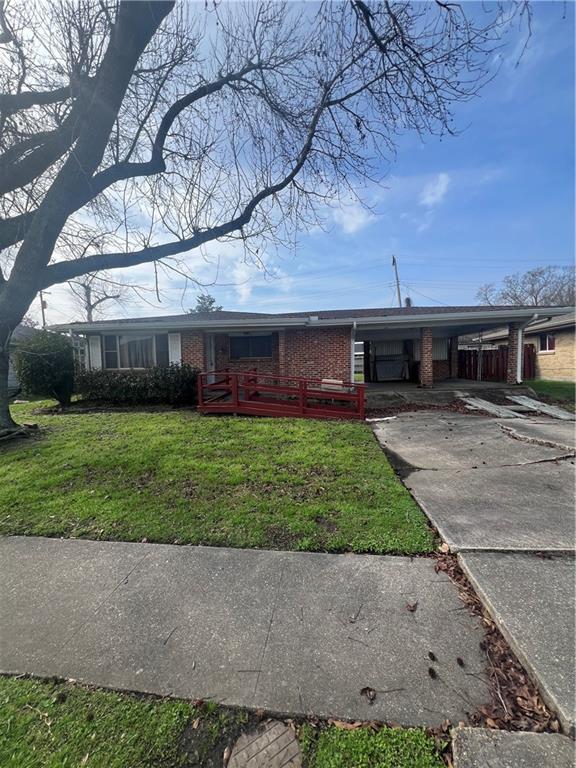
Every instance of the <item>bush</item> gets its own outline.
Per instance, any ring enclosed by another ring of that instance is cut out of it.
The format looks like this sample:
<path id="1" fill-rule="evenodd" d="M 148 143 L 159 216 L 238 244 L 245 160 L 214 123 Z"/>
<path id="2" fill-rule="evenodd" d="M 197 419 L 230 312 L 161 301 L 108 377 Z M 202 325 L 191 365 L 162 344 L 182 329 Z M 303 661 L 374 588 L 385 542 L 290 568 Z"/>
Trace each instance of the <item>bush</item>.
<path id="1" fill-rule="evenodd" d="M 14 364 L 17 376 L 24 392 L 30 395 L 54 398 L 63 406 L 69 405 L 74 386 L 74 360 L 72 347 L 67 337 L 59 334 L 47 331 L 38 331 L 28 340 L 19 345 L 14 354 Z"/>
<path id="2" fill-rule="evenodd" d="M 95 370 L 79 370 L 76 375 L 76 391 L 84 400 L 97 401 L 120 405 L 137 405 L 168 404 L 176 406 L 195 405 L 197 398 L 197 370 L 186 364 L 181 364 L 135 371 Z"/>

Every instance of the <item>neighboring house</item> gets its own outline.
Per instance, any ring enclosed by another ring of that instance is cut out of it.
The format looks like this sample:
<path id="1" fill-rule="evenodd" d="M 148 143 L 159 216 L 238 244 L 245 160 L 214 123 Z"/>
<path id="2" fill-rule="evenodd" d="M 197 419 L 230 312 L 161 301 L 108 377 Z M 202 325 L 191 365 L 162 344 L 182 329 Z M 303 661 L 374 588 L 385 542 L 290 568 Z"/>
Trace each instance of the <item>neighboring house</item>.
<path id="1" fill-rule="evenodd" d="M 434 381 L 458 376 L 458 337 L 467 334 L 478 334 L 506 326 L 510 329 L 511 350 L 506 375 L 508 383 L 521 382 L 522 372 L 517 353 L 522 347 L 522 329 L 534 316 L 534 307 L 417 307 L 338 310 L 273 314 L 220 311 L 206 313 L 85 322 L 54 326 L 59 330 L 86 337 L 88 353 L 87 366 L 92 369 L 138 369 L 184 362 L 204 371 L 259 371 L 285 376 L 354 381 L 355 343 L 363 342 L 363 365 L 366 382 L 408 379 L 423 386 L 432 386 Z M 566 313 L 567 309 L 552 308 L 538 310 L 550 318 Z"/>
<path id="2" fill-rule="evenodd" d="M 548 380 L 569 381 L 576 381 L 576 314 L 572 312 L 549 318 L 547 309 L 540 312 L 540 308 L 536 308 L 543 319 L 537 319 L 528 325 L 524 330 L 524 344 L 534 346 L 536 351 L 536 378 Z M 485 333 L 482 338 L 483 343 L 491 345 L 500 345 L 508 343 L 506 330 L 501 330 L 494 332 Z"/>
<path id="3" fill-rule="evenodd" d="M 10 354 L 12 355 L 19 345 L 29 339 L 38 332 L 36 329 L 29 326 L 22 325 L 18 325 L 12 334 L 10 342 Z M 13 395 L 19 392 L 20 388 L 21 387 L 11 360 L 9 364 L 8 381 L 8 390 L 10 395 Z"/>

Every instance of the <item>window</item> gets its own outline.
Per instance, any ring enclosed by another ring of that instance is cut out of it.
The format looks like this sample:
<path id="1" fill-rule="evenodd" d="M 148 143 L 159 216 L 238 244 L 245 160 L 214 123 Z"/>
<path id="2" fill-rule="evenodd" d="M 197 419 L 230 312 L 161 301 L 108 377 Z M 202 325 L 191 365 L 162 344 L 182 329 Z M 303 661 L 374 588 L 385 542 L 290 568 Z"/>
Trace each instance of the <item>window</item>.
<path id="1" fill-rule="evenodd" d="M 272 358 L 272 334 L 266 335 L 230 336 L 230 359 L 234 360 L 246 358 Z"/>
<path id="2" fill-rule="evenodd" d="M 551 352 L 555 351 L 555 336 L 551 334 L 540 334 L 539 339 L 539 352 Z"/>
<path id="3" fill-rule="evenodd" d="M 118 368 L 118 361 L 117 338 L 115 335 L 104 335 L 104 368 Z"/>
<path id="4" fill-rule="evenodd" d="M 125 334 L 123 335 L 107 335 L 103 336 L 104 360 L 104 367 L 108 369 L 118 369 L 149 368 L 155 366 L 167 366 L 169 362 L 168 341 L 168 334 Z"/>

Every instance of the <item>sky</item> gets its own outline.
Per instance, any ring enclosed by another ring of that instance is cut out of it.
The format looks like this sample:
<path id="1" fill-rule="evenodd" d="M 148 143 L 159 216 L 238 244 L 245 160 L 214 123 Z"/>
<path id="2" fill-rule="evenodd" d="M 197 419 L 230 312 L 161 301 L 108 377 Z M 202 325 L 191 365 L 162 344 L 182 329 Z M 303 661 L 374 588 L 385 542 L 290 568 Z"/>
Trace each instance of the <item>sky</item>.
<path id="1" fill-rule="evenodd" d="M 333 209 L 327 230 L 301 231 L 296 251 L 287 250 L 268 259 L 273 278 L 244 263 L 234 244 L 211 244 L 210 257 L 220 261 L 219 281 L 205 289 L 226 309 L 264 312 L 396 306 L 397 300 L 391 259 L 397 257 L 402 299 L 409 296 L 415 306 L 477 304 L 476 290 L 482 283 L 499 283 L 506 275 L 539 266 L 574 264 L 574 3 L 568 2 L 533 2 L 532 38 L 519 60 L 526 36 L 513 35 L 503 52 L 499 74 L 473 102 L 456 105 L 454 116 L 459 135 L 442 138 L 405 135 L 399 138 L 397 154 L 382 185 L 363 190 L 371 206 L 370 212 L 355 203 Z M 179 313 L 194 305 L 198 287 L 161 275 L 161 303 L 149 292 L 123 306 L 109 305 L 105 317 L 125 317 Z M 47 323 L 63 323 L 78 318 L 78 312 L 63 287 L 51 287 L 46 315 Z M 121 273 L 126 280 L 153 287 L 153 267 L 146 265 Z M 216 274 L 215 264 L 196 260 L 198 279 L 211 284 Z M 30 314 L 39 318 L 37 301 Z"/>

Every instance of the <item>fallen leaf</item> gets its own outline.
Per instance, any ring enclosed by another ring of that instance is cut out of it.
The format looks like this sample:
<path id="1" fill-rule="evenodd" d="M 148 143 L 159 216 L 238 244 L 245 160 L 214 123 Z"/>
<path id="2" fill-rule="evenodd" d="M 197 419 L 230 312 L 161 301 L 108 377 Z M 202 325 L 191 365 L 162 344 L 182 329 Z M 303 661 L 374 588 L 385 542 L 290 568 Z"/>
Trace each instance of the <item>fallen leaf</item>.
<path id="1" fill-rule="evenodd" d="M 450 546 L 445 542 L 444 542 L 438 546 L 438 551 L 445 554 L 450 552 Z"/>
<path id="2" fill-rule="evenodd" d="M 458 666 L 463 668 L 465 665 L 465 664 L 462 658 L 457 656 L 456 661 L 458 665 Z"/>
<path id="3" fill-rule="evenodd" d="M 372 705 L 376 697 L 376 690 L 368 686 L 367 686 L 360 689 L 360 695 L 364 696 L 367 700 L 370 705 Z"/>
<path id="4" fill-rule="evenodd" d="M 418 601 L 414 602 L 416 603 L 407 603 L 406 605 L 406 609 L 410 612 L 415 612 L 417 609 L 418 605 Z"/>
<path id="5" fill-rule="evenodd" d="M 230 758 L 231 754 L 231 750 L 230 746 L 227 746 L 224 751 L 223 756 L 223 765 L 226 766 Z"/>
<path id="6" fill-rule="evenodd" d="M 438 676 L 436 671 L 434 668 L 430 667 L 428 669 L 428 673 L 431 679 L 437 679 Z"/>
<path id="7" fill-rule="evenodd" d="M 262 708 L 258 708 L 255 712 L 256 717 L 261 720 L 262 719 L 264 718 L 265 714 L 265 710 Z"/>
<path id="8" fill-rule="evenodd" d="M 337 728 L 347 730 L 354 730 L 362 726 L 362 723 L 358 721 L 351 723 L 345 721 L 335 720 L 329 720 L 329 724 Z"/>
<path id="9" fill-rule="evenodd" d="M 195 718 L 197 719 L 194 719 L 191 725 L 192 729 L 194 730 L 198 729 L 200 722 L 200 718 Z"/>
<path id="10" fill-rule="evenodd" d="M 491 718 L 486 718 L 485 723 L 488 728 L 497 729 L 498 727 L 497 723 Z"/>
<path id="11" fill-rule="evenodd" d="M 432 651 L 429 651 L 428 653 L 428 657 L 431 661 L 435 662 L 437 659 L 435 655 Z"/>

